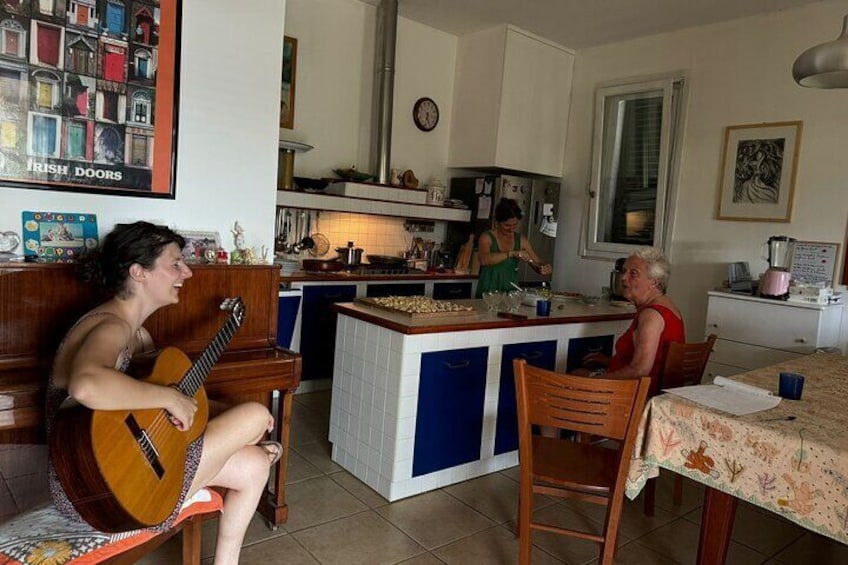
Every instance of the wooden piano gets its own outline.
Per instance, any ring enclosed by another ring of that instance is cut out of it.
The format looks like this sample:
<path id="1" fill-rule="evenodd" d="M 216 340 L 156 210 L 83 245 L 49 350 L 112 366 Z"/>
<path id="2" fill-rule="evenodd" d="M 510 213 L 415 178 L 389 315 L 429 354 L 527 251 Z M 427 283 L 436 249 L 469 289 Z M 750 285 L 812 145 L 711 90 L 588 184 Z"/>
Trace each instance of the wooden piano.
<path id="1" fill-rule="evenodd" d="M 275 438 L 286 447 L 283 456 L 274 473 L 258 509 L 273 528 L 286 521 L 285 483 L 292 396 L 301 379 L 301 360 L 299 354 L 275 346 L 279 269 L 267 266 L 192 265 L 194 275 L 181 290 L 179 304 L 161 309 L 145 323 L 158 346 L 176 346 L 193 358 L 199 354 L 217 331 L 225 316 L 217 307 L 228 296 L 241 296 L 246 306 L 246 320 L 209 376 L 205 387 L 210 398 L 232 403 L 256 399 L 272 408 L 272 393 L 278 391 Z M 43 416 L 44 394 L 53 355 L 62 337 L 76 319 L 99 302 L 94 289 L 77 278 L 74 266 L 66 264 L 4 263 L 0 265 L 0 443 L 44 443 Z"/>

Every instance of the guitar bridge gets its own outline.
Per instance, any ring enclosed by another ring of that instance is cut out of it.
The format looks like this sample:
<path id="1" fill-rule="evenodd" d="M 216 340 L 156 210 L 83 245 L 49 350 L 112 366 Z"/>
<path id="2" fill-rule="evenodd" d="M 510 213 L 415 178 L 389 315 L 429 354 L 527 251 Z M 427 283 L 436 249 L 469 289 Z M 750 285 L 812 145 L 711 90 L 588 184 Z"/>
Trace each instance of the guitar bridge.
<path id="1" fill-rule="evenodd" d="M 130 412 L 125 420 L 125 424 L 129 429 L 150 466 L 160 480 L 164 475 L 165 471 L 159 460 L 159 454 L 146 431 L 140 427 L 134 416 Z"/>

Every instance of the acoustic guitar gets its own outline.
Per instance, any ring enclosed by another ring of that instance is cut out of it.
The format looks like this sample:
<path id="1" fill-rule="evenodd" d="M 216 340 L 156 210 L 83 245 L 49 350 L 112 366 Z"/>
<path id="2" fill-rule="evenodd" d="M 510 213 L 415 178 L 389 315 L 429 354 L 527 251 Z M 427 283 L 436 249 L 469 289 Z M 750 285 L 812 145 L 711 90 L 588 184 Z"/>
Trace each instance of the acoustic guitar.
<path id="1" fill-rule="evenodd" d="M 177 504 L 183 487 L 187 446 L 202 434 L 208 421 L 208 401 L 202 385 L 214 365 L 244 320 L 245 308 L 241 298 L 227 298 L 219 308 L 231 312 L 227 320 L 193 365 L 182 351 L 172 347 L 163 349 L 157 358 L 151 374 L 143 381 L 164 386 L 174 386 L 183 393 L 197 400 L 198 407 L 192 427 L 182 432 L 171 422 L 170 415 L 163 409 L 131 410 L 91 410 L 70 399 L 61 406 L 54 421 L 49 447 L 54 467 L 60 483 L 73 506 L 85 521 L 101 532 L 113 533 L 156 526 L 168 518 Z"/>

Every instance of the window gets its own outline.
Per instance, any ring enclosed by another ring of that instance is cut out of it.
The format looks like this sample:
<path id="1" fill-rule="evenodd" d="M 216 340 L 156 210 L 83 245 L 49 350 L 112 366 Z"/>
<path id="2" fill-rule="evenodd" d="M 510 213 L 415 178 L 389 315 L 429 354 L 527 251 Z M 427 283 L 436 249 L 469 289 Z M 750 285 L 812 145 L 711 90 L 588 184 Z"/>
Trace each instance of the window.
<path id="1" fill-rule="evenodd" d="M 658 246 L 668 253 L 669 215 L 675 167 L 675 149 L 680 131 L 684 80 L 680 75 L 656 80 L 599 87 L 596 92 L 592 175 L 590 181 L 587 231 L 584 235 L 583 256 L 613 258 L 627 255 L 637 246 Z"/>
<path id="2" fill-rule="evenodd" d="M 58 106 L 59 102 L 59 77 L 48 71 L 38 70 L 33 73 L 33 78 L 35 86 L 35 101 L 36 105 L 42 108 L 54 108 Z"/>
<path id="3" fill-rule="evenodd" d="M 151 99 L 150 95 L 144 92 L 135 92 L 132 97 L 132 106 L 133 110 L 132 121 L 137 123 L 148 124 L 150 123 L 151 105 Z"/>

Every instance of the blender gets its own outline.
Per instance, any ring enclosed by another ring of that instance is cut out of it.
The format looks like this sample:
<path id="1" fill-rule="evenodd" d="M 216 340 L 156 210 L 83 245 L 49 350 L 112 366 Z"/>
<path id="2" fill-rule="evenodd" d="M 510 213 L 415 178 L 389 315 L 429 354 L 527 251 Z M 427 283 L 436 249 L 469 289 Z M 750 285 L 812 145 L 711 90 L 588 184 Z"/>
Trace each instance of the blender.
<path id="1" fill-rule="evenodd" d="M 791 277 L 790 266 L 795 239 L 785 236 L 773 236 L 764 244 L 768 251 L 767 259 L 769 266 L 763 276 L 759 292 L 761 297 L 783 299 L 788 298 Z"/>

